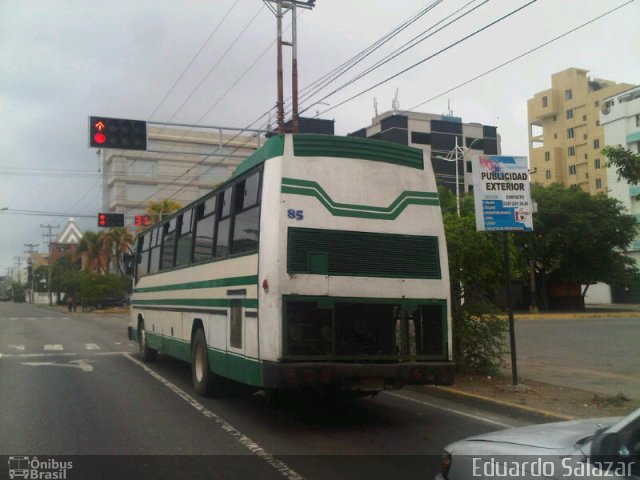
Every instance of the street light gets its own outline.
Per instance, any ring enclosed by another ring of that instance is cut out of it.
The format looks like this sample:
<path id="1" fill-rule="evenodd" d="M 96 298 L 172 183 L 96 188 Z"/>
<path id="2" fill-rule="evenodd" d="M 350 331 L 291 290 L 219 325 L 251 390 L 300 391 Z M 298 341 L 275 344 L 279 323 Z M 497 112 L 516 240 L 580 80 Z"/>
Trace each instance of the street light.
<path id="1" fill-rule="evenodd" d="M 453 150 L 448 153 L 446 157 L 440 156 L 433 157 L 445 161 L 451 161 L 455 162 L 456 193 L 456 201 L 457 215 L 460 216 L 460 203 L 459 180 L 459 169 L 458 164 L 459 160 L 464 160 L 464 157 L 467 152 L 472 149 L 472 147 L 476 142 L 480 140 L 479 138 L 474 139 L 469 145 L 468 147 L 460 146 L 458 144 L 458 137 L 456 134 L 455 139 L 455 146 Z"/>

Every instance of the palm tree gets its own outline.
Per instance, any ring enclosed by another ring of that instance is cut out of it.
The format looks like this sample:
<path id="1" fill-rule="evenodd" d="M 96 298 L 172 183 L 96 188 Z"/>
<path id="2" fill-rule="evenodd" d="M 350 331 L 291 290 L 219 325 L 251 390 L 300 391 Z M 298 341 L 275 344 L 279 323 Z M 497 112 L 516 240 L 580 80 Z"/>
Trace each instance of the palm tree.
<path id="1" fill-rule="evenodd" d="M 106 257 L 110 254 L 110 258 L 115 258 L 117 268 L 120 274 L 125 274 L 122 267 L 124 254 L 131 252 L 131 247 L 134 241 L 134 236 L 127 228 L 121 227 L 116 227 L 108 230 L 104 235 L 103 249 Z"/>
<path id="2" fill-rule="evenodd" d="M 106 271 L 105 267 L 102 262 L 103 257 L 105 257 L 103 246 L 104 244 L 104 233 L 102 232 L 97 233 L 92 231 L 85 232 L 76 249 L 76 255 L 82 258 L 83 269 L 100 273 Z M 109 259 L 107 256 L 107 262 Z"/>
<path id="3" fill-rule="evenodd" d="M 150 200 L 147 206 L 147 215 L 149 216 L 150 222 L 152 225 L 159 222 L 166 215 L 168 215 L 182 208 L 182 206 L 177 202 L 170 199 L 166 199 L 161 201 L 156 201 Z"/>

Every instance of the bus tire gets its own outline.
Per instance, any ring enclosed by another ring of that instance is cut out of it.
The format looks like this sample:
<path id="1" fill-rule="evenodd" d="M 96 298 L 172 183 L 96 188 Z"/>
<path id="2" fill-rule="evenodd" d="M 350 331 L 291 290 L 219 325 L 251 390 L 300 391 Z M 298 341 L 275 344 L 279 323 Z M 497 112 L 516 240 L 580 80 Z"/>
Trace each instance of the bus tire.
<path id="1" fill-rule="evenodd" d="M 197 394 L 205 397 L 210 396 L 214 393 L 216 380 L 215 375 L 209 368 L 208 352 L 205 335 L 202 328 L 198 328 L 195 332 L 192 343 L 191 360 L 193 387 Z"/>
<path id="2" fill-rule="evenodd" d="M 144 327 L 144 321 L 140 320 L 138 324 L 138 333 L 137 331 L 139 349 L 140 355 L 145 362 L 155 362 L 157 355 L 157 350 L 151 348 L 147 345 L 146 338 L 146 331 Z"/>

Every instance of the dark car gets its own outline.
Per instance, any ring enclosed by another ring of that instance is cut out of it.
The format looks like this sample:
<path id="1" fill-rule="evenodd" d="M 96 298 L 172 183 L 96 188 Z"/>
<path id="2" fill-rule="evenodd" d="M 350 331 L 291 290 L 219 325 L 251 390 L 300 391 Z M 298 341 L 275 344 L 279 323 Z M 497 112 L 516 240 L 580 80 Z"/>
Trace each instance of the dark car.
<path id="1" fill-rule="evenodd" d="M 103 297 L 94 302 L 92 306 L 93 306 L 97 309 L 101 309 L 111 307 L 123 307 L 128 305 L 128 297 Z"/>

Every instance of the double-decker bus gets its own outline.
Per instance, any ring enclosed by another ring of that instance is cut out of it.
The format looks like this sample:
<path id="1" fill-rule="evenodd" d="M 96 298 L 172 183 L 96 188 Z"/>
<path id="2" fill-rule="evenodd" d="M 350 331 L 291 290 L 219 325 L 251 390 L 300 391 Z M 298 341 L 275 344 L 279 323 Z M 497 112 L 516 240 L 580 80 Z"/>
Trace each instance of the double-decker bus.
<path id="1" fill-rule="evenodd" d="M 223 377 L 265 389 L 297 389 L 342 390 L 370 394 L 411 384 L 451 384 L 453 380 L 450 311 L 450 290 L 445 238 L 435 179 L 429 159 L 418 149 L 369 139 L 309 134 L 276 135 L 238 166 L 231 178 L 208 194 L 137 236 L 129 338 L 138 342 L 143 359 L 151 362 L 159 351 L 191 363 L 194 389 L 203 396 L 215 392 Z"/>

